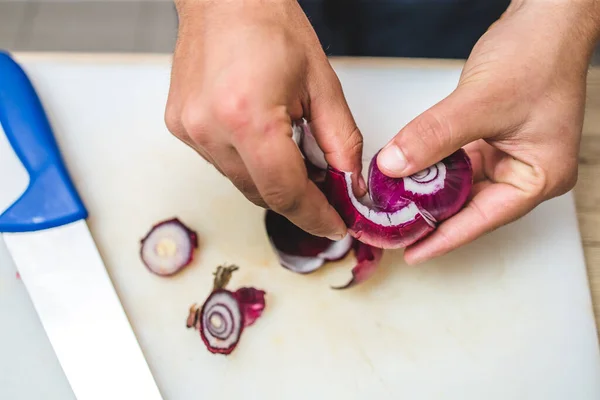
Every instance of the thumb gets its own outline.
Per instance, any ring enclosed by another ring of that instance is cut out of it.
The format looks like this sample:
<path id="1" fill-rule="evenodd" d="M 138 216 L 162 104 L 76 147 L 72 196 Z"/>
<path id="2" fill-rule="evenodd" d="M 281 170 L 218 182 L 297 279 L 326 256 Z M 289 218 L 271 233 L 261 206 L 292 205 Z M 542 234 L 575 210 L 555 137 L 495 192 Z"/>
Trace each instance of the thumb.
<path id="1" fill-rule="evenodd" d="M 366 194 L 366 186 L 362 177 L 362 165 L 363 137 L 353 117 L 346 100 L 339 80 L 332 70 L 324 85 L 320 85 L 311 95 L 310 112 L 310 126 L 317 143 L 324 153 L 327 163 L 338 170 L 352 172 L 353 186 L 357 197 Z"/>
<path id="2" fill-rule="evenodd" d="M 476 96 L 472 96 L 467 90 L 455 92 L 414 119 L 401 130 L 380 152 L 377 159 L 378 166 L 383 173 L 389 176 L 398 178 L 408 176 L 427 168 L 443 159 L 465 145 L 478 139 L 488 137 L 497 130 L 492 119 L 492 110 L 486 109 L 485 103 L 478 101 Z"/>

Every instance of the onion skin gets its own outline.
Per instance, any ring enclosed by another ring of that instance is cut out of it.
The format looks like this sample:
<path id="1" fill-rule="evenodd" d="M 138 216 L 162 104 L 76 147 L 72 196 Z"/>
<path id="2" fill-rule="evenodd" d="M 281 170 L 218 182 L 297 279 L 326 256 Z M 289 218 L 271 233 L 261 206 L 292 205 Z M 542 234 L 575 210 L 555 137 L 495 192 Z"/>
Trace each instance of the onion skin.
<path id="1" fill-rule="evenodd" d="M 383 249 L 368 245 L 357 240 L 354 244 L 354 250 L 357 261 L 357 265 L 352 270 L 352 277 L 350 281 L 344 285 L 331 288 L 338 290 L 347 289 L 357 285 L 367 280 L 375 273 L 383 255 Z"/>
<path id="2" fill-rule="evenodd" d="M 368 178 L 369 193 L 374 205 L 385 211 L 396 210 L 413 200 L 422 210 L 429 213 L 436 221 L 440 222 L 447 219 L 458 212 L 467 200 L 472 187 L 472 167 L 470 159 L 462 148 L 425 170 L 404 178 L 394 178 L 384 175 L 377 166 L 377 153 L 370 163 Z"/>
<path id="3" fill-rule="evenodd" d="M 386 226 L 376 223 L 357 211 L 353 204 L 348 190 L 347 173 L 328 167 L 325 184 L 325 193 L 329 201 L 339 214 L 347 226 L 350 234 L 358 240 L 366 244 L 383 249 L 394 249 L 409 246 L 433 231 L 435 227 L 432 221 L 420 212 L 415 212 L 413 218 L 399 225 L 392 225 Z M 384 212 L 371 207 L 371 211 Z M 416 205 L 412 204 L 413 210 Z"/>
<path id="4" fill-rule="evenodd" d="M 301 274 L 310 274 L 323 266 L 326 261 L 336 261 L 345 257 L 352 248 L 352 239 L 349 235 L 345 238 L 336 242 L 324 237 L 320 237 L 312 235 L 298 227 L 283 216 L 271 210 L 267 210 L 265 217 L 266 230 L 272 247 L 277 254 L 280 265 L 293 272 Z"/>
<path id="5" fill-rule="evenodd" d="M 249 287 L 242 287 L 235 292 L 234 294 L 242 310 L 243 322 L 244 327 L 250 326 L 261 316 L 265 306 L 265 291 Z"/>

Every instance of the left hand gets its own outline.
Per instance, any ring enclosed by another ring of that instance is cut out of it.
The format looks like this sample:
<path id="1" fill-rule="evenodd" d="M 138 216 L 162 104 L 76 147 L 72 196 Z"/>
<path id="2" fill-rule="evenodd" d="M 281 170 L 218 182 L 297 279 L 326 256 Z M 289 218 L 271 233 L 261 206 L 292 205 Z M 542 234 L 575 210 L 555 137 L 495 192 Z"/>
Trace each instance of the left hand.
<path id="1" fill-rule="evenodd" d="M 442 255 L 526 214 L 542 202 L 565 193 L 574 187 L 577 177 L 579 147 L 584 115 L 587 71 L 596 41 L 600 36 L 600 2 L 592 0 L 514 1 L 504 15 L 479 40 L 465 65 L 457 88 L 446 98 L 413 120 L 396 135 L 378 157 L 378 165 L 385 174 L 395 177 L 403 177 L 422 170 L 464 146 L 473 162 L 475 183 L 472 195 L 464 209 L 440 225 L 430 236 L 406 249 L 405 258 L 410 265 Z"/>

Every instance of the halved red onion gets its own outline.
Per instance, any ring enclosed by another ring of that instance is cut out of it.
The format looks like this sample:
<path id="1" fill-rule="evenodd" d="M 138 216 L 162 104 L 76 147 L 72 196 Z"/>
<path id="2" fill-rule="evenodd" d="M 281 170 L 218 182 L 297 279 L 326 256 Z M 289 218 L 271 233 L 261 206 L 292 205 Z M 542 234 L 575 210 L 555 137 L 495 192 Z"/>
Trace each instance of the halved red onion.
<path id="1" fill-rule="evenodd" d="M 241 308 L 243 316 L 244 326 L 250 326 L 261 316 L 265 306 L 265 291 L 249 287 L 242 287 L 235 292 L 234 294 Z"/>
<path id="2" fill-rule="evenodd" d="M 168 276 L 173 275 L 192 262 L 194 250 L 198 247 L 198 239 L 196 233 L 185 225 L 177 218 L 175 218 L 156 223 L 141 241 L 140 257 L 145 266 L 152 272 L 161 276 Z"/>
<path id="3" fill-rule="evenodd" d="M 333 241 L 327 238 L 315 236 L 310 234 L 298 227 L 283 216 L 271 210 L 266 210 L 265 223 L 268 237 L 273 248 L 277 254 L 281 265 L 286 268 L 294 272 L 302 274 L 307 274 L 313 272 L 319 268 L 327 261 L 336 261 L 341 259 L 347 255 L 352 246 L 353 240 L 350 234 L 338 241 Z"/>
<path id="4" fill-rule="evenodd" d="M 410 245 L 423 238 L 433 231 L 438 223 L 452 216 L 464 206 L 472 186 L 472 169 L 470 160 L 465 151 L 461 149 L 437 163 L 424 170 L 405 178 L 391 178 L 384 175 L 376 165 L 377 153 L 370 163 L 368 178 L 369 195 L 357 200 L 353 192 L 351 173 L 338 170 L 324 163 L 323 153 L 312 136 L 308 124 L 304 122 L 294 128 L 300 139 L 300 149 L 313 168 L 326 169 L 325 183 L 321 186 L 329 201 L 345 222 L 351 235 L 362 242 L 380 248 L 402 248 Z"/>
<path id="5" fill-rule="evenodd" d="M 352 270 L 352 278 L 344 285 L 331 288 L 335 289 L 347 289 L 367 280 L 375 273 L 383 255 L 383 249 L 368 245 L 359 241 L 355 241 L 353 248 L 357 262 L 356 266 Z"/>
<path id="6" fill-rule="evenodd" d="M 204 304 L 200 312 L 199 321 L 199 328 L 201 337 L 206 346 L 211 353 L 229 354 L 234 350 L 241 336 L 244 327 L 243 322 L 243 313 L 235 295 L 231 292 L 220 288 L 219 290 L 213 291 Z"/>
<path id="7" fill-rule="evenodd" d="M 377 154 L 370 163 L 368 179 L 370 196 L 373 202 L 377 207 L 385 211 L 396 210 L 405 206 L 410 201 L 414 201 L 421 210 L 426 210 L 436 221 L 442 221 L 452 216 L 460 210 L 468 198 L 472 184 L 472 166 L 469 158 L 462 148 L 447 157 L 426 169 L 404 178 L 399 179 L 386 176 L 379 169 L 377 163 Z"/>

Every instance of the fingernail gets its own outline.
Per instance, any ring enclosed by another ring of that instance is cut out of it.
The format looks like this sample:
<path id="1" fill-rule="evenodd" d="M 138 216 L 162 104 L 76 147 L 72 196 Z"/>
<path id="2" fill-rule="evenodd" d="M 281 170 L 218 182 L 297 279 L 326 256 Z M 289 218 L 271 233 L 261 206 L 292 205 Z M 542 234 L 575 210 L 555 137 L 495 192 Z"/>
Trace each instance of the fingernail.
<path id="1" fill-rule="evenodd" d="M 340 234 L 334 234 L 327 236 L 327 238 L 333 241 L 338 241 L 344 238 L 344 235 Z"/>
<path id="2" fill-rule="evenodd" d="M 385 147 L 381 152 L 378 157 L 378 162 L 383 168 L 392 173 L 397 174 L 401 174 L 404 169 L 406 168 L 407 164 L 406 158 L 400 148 L 396 145 L 392 143 Z"/>

